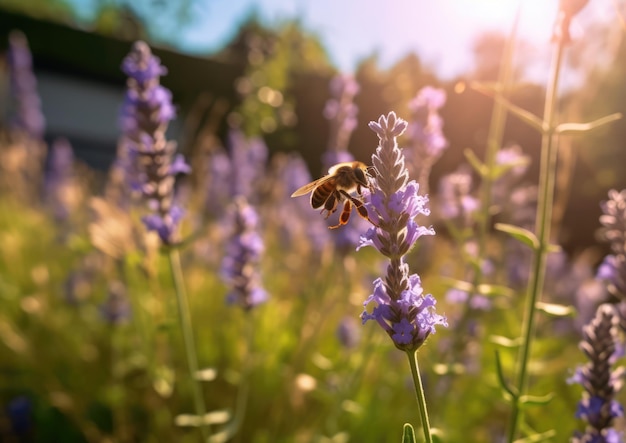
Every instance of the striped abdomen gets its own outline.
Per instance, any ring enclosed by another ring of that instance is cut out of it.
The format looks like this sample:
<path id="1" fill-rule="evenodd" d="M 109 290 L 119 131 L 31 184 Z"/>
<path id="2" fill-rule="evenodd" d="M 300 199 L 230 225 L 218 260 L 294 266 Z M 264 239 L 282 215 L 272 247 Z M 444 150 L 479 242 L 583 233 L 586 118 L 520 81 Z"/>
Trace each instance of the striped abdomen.
<path id="1" fill-rule="evenodd" d="M 335 192 L 336 188 L 336 182 L 334 178 L 332 178 L 316 187 L 313 191 L 311 195 L 311 204 L 312 208 L 317 209 L 322 207 L 331 195 Z"/>

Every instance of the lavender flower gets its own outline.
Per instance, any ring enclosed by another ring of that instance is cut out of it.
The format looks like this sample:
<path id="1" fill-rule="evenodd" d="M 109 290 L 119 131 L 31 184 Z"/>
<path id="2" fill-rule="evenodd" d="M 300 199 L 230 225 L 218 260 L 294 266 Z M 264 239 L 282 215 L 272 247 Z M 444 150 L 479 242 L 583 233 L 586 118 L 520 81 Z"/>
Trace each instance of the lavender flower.
<path id="1" fill-rule="evenodd" d="M 609 198 L 607 201 L 601 203 L 601 207 L 603 214 L 600 218 L 600 223 L 604 226 L 600 231 L 600 236 L 602 240 L 609 242 L 613 254 L 617 256 L 626 256 L 626 189 L 619 192 L 615 190 L 611 190 L 608 194 Z"/>
<path id="2" fill-rule="evenodd" d="M 572 441 L 576 443 L 597 442 L 621 442 L 621 434 L 611 427 L 615 418 L 623 416 L 623 408 L 615 399 L 615 395 L 621 388 L 624 371 L 622 367 L 612 370 L 612 366 L 618 356 L 616 350 L 618 316 L 613 306 L 609 304 L 603 304 L 597 309 L 595 317 L 590 323 L 583 328 L 583 340 L 580 344 L 581 349 L 589 359 L 588 363 L 577 369 L 574 375 L 567 382 L 581 384 L 584 389 L 583 399 L 579 402 L 576 417 L 587 421 L 587 427 L 584 433 L 577 432 Z"/>
<path id="3" fill-rule="evenodd" d="M 479 201 L 475 197 L 471 195 L 472 187 L 472 177 L 470 171 L 461 167 L 455 172 L 443 176 L 440 181 L 439 185 L 438 202 L 438 211 L 441 218 L 457 223 L 459 228 L 468 227 L 471 223 L 473 214 L 479 207 Z"/>
<path id="4" fill-rule="evenodd" d="M 372 181 L 372 193 L 367 204 L 367 208 L 373 221 L 377 226 L 371 228 L 361 238 L 359 248 L 366 246 L 373 246 L 390 261 L 385 277 L 374 280 L 374 290 L 364 304 L 377 303 L 370 314 L 366 309 L 362 315 L 363 324 L 369 320 L 376 320 L 388 334 L 398 349 L 408 351 L 415 351 L 422 345 L 430 334 L 435 332 L 435 325 L 447 325 L 446 318 L 435 313 L 436 300 L 431 294 L 424 295 L 420 278 L 417 274 L 409 274 L 409 268 L 404 257 L 422 235 L 434 235 L 433 229 L 418 225 L 414 220 L 417 215 L 428 215 L 429 211 L 425 206 L 428 201 L 427 197 L 418 195 L 418 184 L 414 181 L 409 181 L 409 173 L 405 165 L 404 156 L 395 139 L 406 130 L 407 123 L 392 112 L 385 116 L 381 116 L 377 122 L 370 122 L 369 127 L 379 136 L 379 145 L 372 157 L 375 175 Z"/>
<path id="5" fill-rule="evenodd" d="M 208 212 L 215 216 L 223 214 L 229 202 L 232 201 L 232 187 L 230 183 L 233 177 L 231 173 L 232 169 L 231 161 L 227 152 L 222 147 L 218 147 L 211 152 L 208 159 L 207 172 L 206 194 L 205 205 Z"/>
<path id="6" fill-rule="evenodd" d="M 344 317 L 340 322 L 336 330 L 336 335 L 339 341 L 345 348 L 350 349 L 355 348 L 359 344 L 361 337 L 361 332 L 356 321 L 353 317 Z"/>
<path id="7" fill-rule="evenodd" d="M 175 116 L 175 110 L 172 104 L 170 91 L 159 84 L 160 77 L 166 73 L 166 68 L 161 65 L 159 59 L 152 55 L 149 47 L 145 42 L 137 41 L 121 66 L 128 78 L 128 86 L 121 112 L 120 123 L 123 133 L 123 141 L 129 151 L 130 157 L 138 163 L 139 175 L 136 179 L 146 200 L 154 213 L 142 219 L 147 230 L 156 231 L 164 244 L 169 245 L 176 241 L 176 231 L 183 214 L 183 209 L 174 204 L 174 184 L 176 175 L 189 173 L 190 169 L 181 156 L 175 156 L 176 143 L 165 139 L 165 134 L 168 124 Z"/>
<path id="8" fill-rule="evenodd" d="M 12 123 L 14 127 L 37 139 L 42 139 L 45 131 L 45 119 L 41 111 L 41 104 L 37 89 L 37 81 L 32 68 L 32 58 L 27 39 L 21 31 L 12 31 L 9 37 L 9 47 L 7 57 L 10 81 L 10 87 L 15 109 Z"/>
<path id="9" fill-rule="evenodd" d="M 452 288 L 446 292 L 445 297 L 449 303 L 462 304 L 468 303 L 470 308 L 476 310 L 482 310 L 486 311 L 492 309 L 492 301 L 487 297 L 481 294 L 471 294 L 471 295 L 467 292 L 457 288 Z M 467 302 L 469 297 L 469 303 Z"/>
<path id="10" fill-rule="evenodd" d="M 443 121 L 437 112 L 446 102 L 446 93 L 444 90 L 426 86 L 419 91 L 417 95 L 409 104 L 409 108 L 412 113 L 411 123 L 407 129 L 409 136 L 414 143 L 418 153 L 425 157 L 438 157 L 449 144 L 443 135 L 442 131 Z"/>
<path id="11" fill-rule="evenodd" d="M 97 277 L 103 266 L 103 256 L 97 252 L 93 252 L 83 257 L 78 265 L 67 277 L 64 284 L 64 291 L 63 296 L 65 301 L 70 305 L 77 306 L 86 301 L 91 297 L 94 291 L 94 287 Z"/>
<path id="12" fill-rule="evenodd" d="M 19 441 L 30 441 L 32 436 L 28 435 L 33 431 L 33 402 L 28 396 L 21 395 L 11 399 L 6 406 L 6 414 L 14 437 L 21 437 L 16 440 Z"/>
<path id="13" fill-rule="evenodd" d="M 537 202 L 537 187 L 533 185 L 528 186 L 522 185 L 515 188 L 509 192 L 507 204 L 502 215 L 502 220 L 511 224 L 525 228 L 531 231 L 534 230 Z M 506 257 L 505 265 L 508 275 L 508 280 L 511 286 L 516 287 L 526 286 L 529 276 L 532 251 L 523 244 L 512 238 L 505 239 Z M 552 255 L 548 255 L 548 261 L 551 260 Z"/>
<path id="14" fill-rule="evenodd" d="M 492 200 L 494 204 L 502 208 L 508 208 L 511 212 L 515 212 L 519 208 L 511 206 L 512 201 L 511 196 L 519 182 L 526 172 L 530 163 L 530 157 L 524 154 L 519 145 L 514 145 L 501 149 L 497 152 L 495 160 L 496 176 L 492 188 Z"/>
<path id="15" fill-rule="evenodd" d="M 428 190 L 428 179 L 432 165 L 436 162 L 443 152 L 448 146 L 448 142 L 442 132 L 443 121 L 438 111 L 446 103 L 446 94 L 444 90 L 428 86 L 421 89 L 416 96 L 408 105 L 411 112 L 411 118 L 407 130 L 408 135 L 411 141 L 411 149 L 406 152 L 406 162 L 411 173 L 419 179 L 418 181 L 424 189 Z"/>
<path id="16" fill-rule="evenodd" d="M 247 139 L 243 133 L 237 130 L 231 130 L 229 134 L 230 154 L 230 168 L 231 178 L 228 182 L 232 184 L 231 193 L 231 198 L 235 196 L 244 196 L 247 200 L 252 202 L 256 200 L 257 196 L 258 183 L 263 174 L 268 155 L 267 147 L 261 138 L 257 138 Z"/>
<path id="17" fill-rule="evenodd" d="M 113 325 L 117 325 L 125 323 L 130 318 L 131 312 L 131 308 L 125 285 L 119 281 L 112 281 L 109 285 L 108 293 L 107 297 L 100 310 L 102 317 L 109 323 Z"/>
<path id="18" fill-rule="evenodd" d="M 323 159 L 325 168 L 329 168 L 335 164 L 353 160 L 353 158 L 347 151 L 350 137 L 357 125 L 357 120 L 358 108 L 354 103 L 354 98 L 359 91 L 359 86 L 352 76 L 345 74 L 333 77 L 330 85 L 331 97 L 327 102 L 324 111 L 324 117 L 328 119 L 330 123 L 330 132 L 327 151 Z"/>
<path id="19" fill-rule="evenodd" d="M 599 232 L 599 237 L 609 243 L 612 253 L 606 256 L 597 271 L 596 277 L 605 284 L 608 292 L 613 298 L 612 302 L 617 302 L 617 310 L 620 317 L 620 328 L 626 332 L 626 190 L 621 191 L 611 190 L 609 194 L 609 199 L 601 204 L 603 214 L 600 218 L 600 222 L 603 226 Z"/>
<path id="20" fill-rule="evenodd" d="M 67 220 L 71 214 L 78 206 L 81 192 L 74 173 L 74 154 L 71 146 L 66 139 L 56 139 L 53 144 L 49 156 L 49 167 L 46 178 L 46 187 L 47 201 L 51 206 L 55 219 L 60 222 Z"/>
<path id="21" fill-rule="evenodd" d="M 625 301 L 626 295 L 626 257 L 622 255 L 607 255 L 599 267 L 596 275 L 598 279 L 604 281 L 610 294 L 619 300 Z"/>
<path id="22" fill-rule="evenodd" d="M 222 263 L 221 276 L 231 289 L 227 297 L 227 303 L 239 305 L 245 310 L 249 310 L 267 300 L 268 295 L 261 285 L 261 279 L 258 267 L 264 247 L 263 240 L 257 231 L 258 227 L 258 217 L 254 208 L 247 203 L 244 197 L 237 197 L 234 206 L 234 232 L 227 246 L 226 255 Z"/>

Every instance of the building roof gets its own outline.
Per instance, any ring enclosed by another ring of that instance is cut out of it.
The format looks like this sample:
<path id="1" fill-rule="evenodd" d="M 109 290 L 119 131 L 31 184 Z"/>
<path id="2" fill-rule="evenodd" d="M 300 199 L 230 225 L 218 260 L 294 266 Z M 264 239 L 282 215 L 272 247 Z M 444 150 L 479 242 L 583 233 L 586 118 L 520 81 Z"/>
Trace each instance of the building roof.
<path id="1" fill-rule="evenodd" d="M 0 49 L 6 48 L 8 32 L 14 29 L 19 29 L 27 36 L 33 57 L 35 69 L 116 85 L 123 85 L 126 79 L 120 69 L 121 62 L 130 50 L 133 41 L 114 38 L 79 29 L 65 24 L 36 19 L 23 15 L 2 10 L 0 17 Z M 244 64 L 220 61 L 210 57 L 197 57 L 186 55 L 166 48 L 152 47 L 154 54 L 158 56 L 169 71 L 167 76 L 161 82 L 172 91 L 176 102 L 183 107 L 189 106 L 200 92 L 209 91 L 216 97 L 236 98 L 232 82 L 242 74 L 245 68 Z"/>

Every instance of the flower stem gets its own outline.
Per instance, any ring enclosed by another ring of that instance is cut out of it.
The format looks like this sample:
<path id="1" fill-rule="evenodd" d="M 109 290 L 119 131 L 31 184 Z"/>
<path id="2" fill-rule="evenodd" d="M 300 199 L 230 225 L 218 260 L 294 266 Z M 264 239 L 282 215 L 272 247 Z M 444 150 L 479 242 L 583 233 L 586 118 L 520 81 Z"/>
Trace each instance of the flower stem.
<path id="1" fill-rule="evenodd" d="M 193 333 L 191 318 L 182 271 L 179 252 L 176 248 L 170 248 L 168 252 L 168 256 L 172 278 L 174 282 L 177 302 L 178 307 L 179 321 L 183 337 L 189 372 L 192 382 L 192 388 L 196 415 L 197 415 L 200 421 L 200 431 L 202 435 L 203 441 L 207 441 L 210 433 L 208 425 L 205 422 L 206 408 L 203 396 L 201 382 L 197 379 L 198 367 L 198 361 Z"/>
<path id="2" fill-rule="evenodd" d="M 417 359 L 417 351 L 407 351 L 407 354 L 410 366 L 416 394 L 425 441 L 427 443 L 432 443 L 432 439 L 428 415 L 424 392 Z"/>
<path id="3" fill-rule="evenodd" d="M 557 148 L 556 137 L 554 133 L 559 74 L 562 62 L 564 47 L 563 39 L 557 39 L 556 49 L 552 59 L 549 81 L 547 86 L 544 110 L 544 125 L 545 129 L 542 135 L 541 154 L 541 164 L 535 233 L 539 241 L 538 247 L 534 249 L 533 260 L 528 288 L 525 312 L 522 327 L 522 343 L 517 363 L 516 395 L 513 399 L 512 413 L 508 433 L 507 441 L 510 443 L 514 441 L 517 430 L 521 408 L 519 400 L 524 394 L 528 377 L 528 367 L 536 314 L 536 304 L 540 299 L 545 277 L 547 256 L 550 243 L 550 235 L 557 161 Z"/>
<path id="4" fill-rule="evenodd" d="M 249 397 L 250 380 L 254 363 L 254 343 L 256 324 L 254 320 L 255 314 L 254 309 L 246 312 L 248 317 L 246 323 L 246 349 L 236 401 L 236 406 L 233 430 L 232 432 L 238 436 L 237 441 L 241 441 L 242 437 L 240 431 L 242 427 L 246 413 Z"/>

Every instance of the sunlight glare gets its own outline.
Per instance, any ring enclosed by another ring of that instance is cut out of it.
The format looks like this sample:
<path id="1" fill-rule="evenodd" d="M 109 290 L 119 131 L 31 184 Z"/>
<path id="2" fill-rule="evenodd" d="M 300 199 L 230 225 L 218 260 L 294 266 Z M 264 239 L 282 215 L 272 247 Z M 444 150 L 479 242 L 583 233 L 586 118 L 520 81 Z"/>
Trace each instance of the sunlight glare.
<path id="1" fill-rule="evenodd" d="M 457 2 L 461 5 L 470 20 L 483 23 L 485 30 L 512 26 L 518 13 L 520 14 L 520 30 L 522 35 L 529 37 L 536 41 L 545 41 L 549 39 L 556 16 L 558 0 L 462 0 Z"/>

